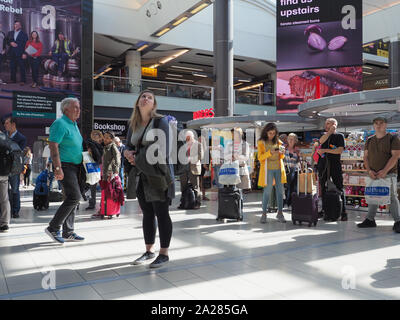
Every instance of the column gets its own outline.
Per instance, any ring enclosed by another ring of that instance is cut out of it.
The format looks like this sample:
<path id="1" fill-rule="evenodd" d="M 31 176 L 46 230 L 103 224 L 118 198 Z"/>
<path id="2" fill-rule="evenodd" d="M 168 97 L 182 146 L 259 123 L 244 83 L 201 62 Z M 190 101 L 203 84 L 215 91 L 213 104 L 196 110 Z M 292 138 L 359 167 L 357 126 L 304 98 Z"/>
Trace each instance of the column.
<path id="1" fill-rule="evenodd" d="M 234 108 L 233 75 L 233 0 L 215 0 L 213 10 L 214 20 L 213 24 L 214 32 L 214 71 L 215 75 L 214 84 L 215 89 L 214 96 L 214 106 L 215 116 L 233 116 Z"/>
<path id="2" fill-rule="evenodd" d="M 82 78 L 81 101 L 81 109 L 80 126 L 83 138 L 85 139 L 89 138 L 92 130 L 94 113 L 93 98 L 93 89 L 94 91 L 93 76 L 94 69 L 93 65 L 94 61 L 93 28 L 93 0 L 84 0 L 82 6 L 82 35 L 81 58 L 81 72 Z"/>
<path id="3" fill-rule="evenodd" d="M 397 36 L 395 38 L 391 40 L 389 47 L 389 61 L 390 83 L 390 87 L 394 88 L 400 86 L 400 42 Z"/>
<path id="4" fill-rule="evenodd" d="M 127 66 L 128 72 L 128 76 L 130 79 L 130 92 L 135 93 L 140 93 L 141 89 L 141 53 L 135 50 L 128 50 L 126 54 L 125 63 L 126 68 Z"/>

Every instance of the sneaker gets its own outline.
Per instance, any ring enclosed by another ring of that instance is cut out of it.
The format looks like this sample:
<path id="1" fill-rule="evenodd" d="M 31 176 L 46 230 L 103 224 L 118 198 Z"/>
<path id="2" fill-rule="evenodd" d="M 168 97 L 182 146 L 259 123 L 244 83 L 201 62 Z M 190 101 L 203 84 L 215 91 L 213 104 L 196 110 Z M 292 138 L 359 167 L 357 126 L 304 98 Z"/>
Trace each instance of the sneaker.
<path id="1" fill-rule="evenodd" d="M 90 217 L 93 219 L 101 218 L 103 216 L 101 214 L 97 213 L 95 214 L 94 214 Z"/>
<path id="2" fill-rule="evenodd" d="M 13 213 L 12 216 L 12 218 L 16 219 L 20 218 L 19 214 L 17 213 Z"/>
<path id="3" fill-rule="evenodd" d="M 9 228 L 8 225 L 4 225 L 0 227 L 0 232 L 4 232 L 2 233 L 8 232 Z"/>
<path id="4" fill-rule="evenodd" d="M 79 236 L 75 233 L 71 233 L 70 235 L 63 236 L 64 240 L 70 242 L 76 242 L 83 241 L 84 239 L 83 237 Z"/>
<path id="5" fill-rule="evenodd" d="M 261 224 L 263 224 L 267 223 L 267 218 L 266 214 L 262 214 L 260 221 Z"/>
<path id="6" fill-rule="evenodd" d="M 375 220 L 373 220 L 365 219 L 362 223 L 358 224 L 357 223 L 357 227 L 362 228 L 372 228 L 377 226 Z"/>
<path id="7" fill-rule="evenodd" d="M 152 268 L 157 268 L 161 267 L 167 263 L 168 263 L 169 259 L 169 257 L 165 255 L 161 254 L 159 254 L 155 261 L 150 264 L 149 267 Z"/>
<path id="8" fill-rule="evenodd" d="M 86 210 L 91 210 L 96 208 L 94 207 L 90 206 L 85 209 Z"/>
<path id="9" fill-rule="evenodd" d="M 48 227 L 45 230 L 45 232 L 52 240 L 57 242 L 61 244 L 62 244 L 66 241 L 61 237 L 61 235 L 60 231 L 55 232 L 51 232 Z"/>
<path id="10" fill-rule="evenodd" d="M 283 214 L 281 213 L 282 214 L 278 214 L 276 217 L 277 220 L 282 223 L 286 223 L 286 221 Z"/>
<path id="11" fill-rule="evenodd" d="M 398 221 L 394 223 L 393 230 L 394 231 L 397 233 L 400 233 L 400 221 Z"/>
<path id="12" fill-rule="evenodd" d="M 203 199 L 201 200 L 205 201 L 209 201 L 211 200 L 207 197 L 205 196 L 201 198 Z"/>
<path id="13" fill-rule="evenodd" d="M 146 261 L 154 258 L 155 257 L 155 253 L 149 252 L 145 252 L 144 254 L 133 262 L 132 265 L 138 265 L 142 264 Z"/>
<path id="14" fill-rule="evenodd" d="M 341 221 L 348 221 L 348 218 L 347 213 L 343 213 L 341 216 Z"/>

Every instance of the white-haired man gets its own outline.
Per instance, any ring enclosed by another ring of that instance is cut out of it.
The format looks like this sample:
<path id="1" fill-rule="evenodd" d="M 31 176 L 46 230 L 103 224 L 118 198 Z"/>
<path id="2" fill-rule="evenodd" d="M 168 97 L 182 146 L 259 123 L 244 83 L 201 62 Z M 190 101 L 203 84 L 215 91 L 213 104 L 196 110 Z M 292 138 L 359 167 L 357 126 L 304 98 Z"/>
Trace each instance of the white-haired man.
<path id="1" fill-rule="evenodd" d="M 61 103 L 61 108 L 63 115 L 61 118 L 54 121 L 50 128 L 50 133 L 49 144 L 54 171 L 56 179 L 61 181 L 65 197 L 64 201 L 49 224 L 45 231 L 54 241 L 62 244 L 66 241 L 80 241 L 85 240 L 74 232 L 74 224 L 76 211 L 80 201 L 81 195 L 79 184 L 79 173 L 82 162 L 83 140 L 76 122 L 80 115 L 80 105 L 79 100 L 72 98 L 66 98 Z M 62 237 L 60 230 L 62 225 Z"/>
<path id="2" fill-rule="evenodd" d="M 189 165 L 187 171 L 180 175 L 180 180 L 182 195 L 185 189 L 191 184 L 196 196 L 196 203 L 194 209 L 199 209 L 201 204 L 200 180 L 201 170 L 201 161 L 204 156 L 204 150 L 201 143 L 196 140 L 193 132 L 189 130 L 186 133 L 186 144 L 183 146 L 186 147 L 186 155 L 189 160 Z M 182 209 L 182 203 L 178 208 Z"/>
<path id="3" fill-rule="evenodd" d="M 342 208 L 341 221 L 348 221 L 345 205 L 345 199 L 343 189 L 343 179 L 341 161 L 341 154 L 344 150 L 345 146 L 345 142 L 343 134 L 337 133 L 336 129 L 338 124 L 337 120 L 333 118 L 328 118 L 325 123 L 325 128 L 326 132 L 320 139 L 321 149 L 317 151 L 321 157 L 318 162 L 318 169 L 321 189 L 322 197 L 326 191 L 326 183 L 329 169 L 332 180 L 336 187 L 341 192 L 342 204 Z M 325 221 L 334 220 L 329 217 L 324 217 Z M 328 163 L 329 161 L 329 168 L 328 167 Z"/>

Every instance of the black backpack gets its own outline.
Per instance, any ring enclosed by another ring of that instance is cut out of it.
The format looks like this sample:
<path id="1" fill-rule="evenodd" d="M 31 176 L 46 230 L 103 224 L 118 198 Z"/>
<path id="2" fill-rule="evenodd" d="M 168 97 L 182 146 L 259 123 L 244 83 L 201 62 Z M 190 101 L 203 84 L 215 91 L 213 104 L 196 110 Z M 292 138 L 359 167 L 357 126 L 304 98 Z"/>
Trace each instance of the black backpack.
<path id="1" fill-rule="evenodd" d="M 17 143 L 16 143 L 4 134 L 5 133 L 0 132 L 0 176 L 4 176 L 15 175 L 20 174 L 23 170 L 24 166 L 22 150 L 20 148 Z"/>
<path id="2" fill-rule="evenodd" d="M 196 195 L 192 185 L 190 184 L 188 184 L 185 190 L 182 191 L 182 195 L 180 208 L 185 209 L 194 209 L 194 208 L 196 205 Z"/>

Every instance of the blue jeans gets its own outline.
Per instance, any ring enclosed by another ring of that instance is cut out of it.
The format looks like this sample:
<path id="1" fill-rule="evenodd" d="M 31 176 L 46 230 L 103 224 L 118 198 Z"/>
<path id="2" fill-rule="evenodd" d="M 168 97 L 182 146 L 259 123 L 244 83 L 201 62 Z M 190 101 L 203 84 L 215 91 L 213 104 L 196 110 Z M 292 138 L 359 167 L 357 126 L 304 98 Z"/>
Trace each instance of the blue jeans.
<path id="1" fill-rule="evenodd" d="M 52 56 L 53 60 L 58 64 L 58 72 L 64 72 L 64 66 L 67 62 L 69 58 L 68 54 L 66 53 L 53 53 Z"/>
<path id="2" fill-rule="evenodd" d="M 34 83 L 38 83 L 39 77 L 39 72 L 40 58 L 38 57 L 29 57 L 29 62 L 31 67 L 32 73 L 32 78 Z"/>
<path id="3" fill-rule="evenodd" d="M 221 168 L 221 165 L 215 165 L 214 167 L 213 165 L 214 175 L 214 180 L 217 187 L 218 188 L 223 188 L 223 184 L 222 186 L 218 181 L 220 168 Z"/>
<path id="4" fill-rule="evenodd" d="M 11 207 L 11 211 L 12 215 L 19 214 L 20 208 L 20 193 L 19 189 L 20 183 L 20 175 L 18 174 L 9 177 L 9 183 L 11 188 L 9 191 L 9 196 Z"/>
<path id="5" fill-rule="evenodd" d="M 121 180 L 122 189 L 124 190 L 124 168 L 122 165 L 119 171 L 119 176 Z"/>
<path id="6" fill-rule="evenodd" d="M 262 207 L 263 213 L 267 213 L 270 197 L 273 186 L 273 179 L 275 179 L 276 195 L 278 207 L 278 212 L 282 212 L 283 210 L 283 187 L 281 181 L 281 171 L 280 169 L 278 170 L 268 170 L 267 177 L 267 185 L 263 190 L 263 196 Z"/>

